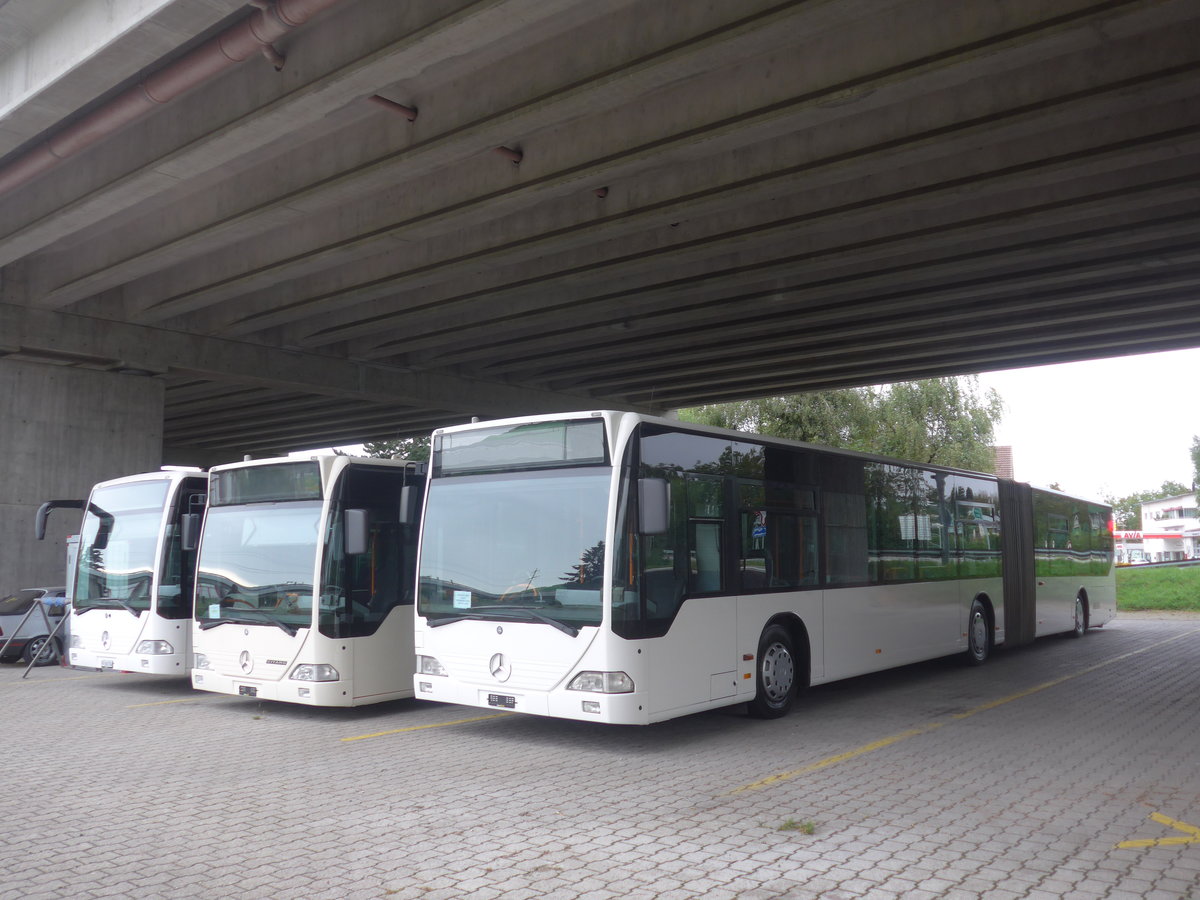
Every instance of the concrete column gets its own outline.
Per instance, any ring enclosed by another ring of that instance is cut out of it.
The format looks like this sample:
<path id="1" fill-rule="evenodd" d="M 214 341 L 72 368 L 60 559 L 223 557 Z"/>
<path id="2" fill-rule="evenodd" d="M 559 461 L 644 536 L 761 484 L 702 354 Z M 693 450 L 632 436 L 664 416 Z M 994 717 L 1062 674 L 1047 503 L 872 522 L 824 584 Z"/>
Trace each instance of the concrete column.
<path id="1" fill-rule="evenodd" d="M 43 500 L 85 498 L 96 481 L 157 469 L 161 462 L 164 401 L 164 384 L 152 378 L 75 369 L 0 359 L 0 460 L 4 461 L 0 484 L 0 592 L 5 595 L 22 587 L 63 584 L 65 579 L 65 538 L 79 530 L 79 512 L 61 509 L 51 515 L 45 541 L 34 540 L 34 515 Z"/>

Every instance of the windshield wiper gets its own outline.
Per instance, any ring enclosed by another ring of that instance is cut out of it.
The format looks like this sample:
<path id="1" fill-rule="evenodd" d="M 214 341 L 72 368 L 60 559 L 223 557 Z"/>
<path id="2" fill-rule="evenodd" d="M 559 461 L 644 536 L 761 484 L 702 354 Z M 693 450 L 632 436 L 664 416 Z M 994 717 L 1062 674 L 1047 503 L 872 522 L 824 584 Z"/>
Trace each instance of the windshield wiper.
<path id="1" fill-rule="evenodd" d="M 480 606 L 473 609 L 473 615 L 458 615 L 429 620 L 429 627 L 436 627 L 469 619 L 479 619 L 494 615 L 504 618 L 526 617 L 542 623 L 550 625 L 572 637 L 578 636 L 579 629 L 544 614 L 529 606 L 507 605 L 503 606 Z"/>
<path id="2" fill-rule="evenodd" d="M 297 627 L 285 622 L 281 621 L 268 613 L 256 610 L 241 610 L 237 614 L 221 616 L 221 618 L 205 621 L 200 624 L 201 630 L 208 630 L 223 624 L 272 624 L 284 631 L 290 636 L 294 636 L 298 631 Z M 262 620 L 243 617 L 248 613 L 253 613 L 263 616 Z"/>
<path id="3" fill-rule="evenodd" d="M 134 607 L 126 601 L 116 597 L 107 597 L 103 598 L 98 598 L 88 601 L 89 605 L 82 607 L 76 607 L 74 611 L 81 614 L 91 610 L 101 608 L 112 608 L 112 605 L 119 606 L 139 617 L 143 610 Z"/>

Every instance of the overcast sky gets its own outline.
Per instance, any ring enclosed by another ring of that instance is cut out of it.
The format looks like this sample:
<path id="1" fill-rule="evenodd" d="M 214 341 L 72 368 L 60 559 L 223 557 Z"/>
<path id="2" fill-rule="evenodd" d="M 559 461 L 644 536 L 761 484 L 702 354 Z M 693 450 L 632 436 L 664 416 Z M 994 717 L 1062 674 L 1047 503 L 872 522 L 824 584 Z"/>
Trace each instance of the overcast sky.
<path id="1" fill-rule="evenodd" d="M 1064 491 L 1089 498 L 1118 497 L 1156 488 L 1169 478 L 1190 487 L 1193 477 L 1190 449 L 1193 435 L 1200 435 L 1200 407 L 1191 391 L 1200 376 L 1200 349 L 982 374 L 979 385 L 996 389 L 1006 403 L 1006 413 L 997 430 L 997 444 L 1013 446 L 1015 478 L 1044 487 L 1056 481 Z"/>

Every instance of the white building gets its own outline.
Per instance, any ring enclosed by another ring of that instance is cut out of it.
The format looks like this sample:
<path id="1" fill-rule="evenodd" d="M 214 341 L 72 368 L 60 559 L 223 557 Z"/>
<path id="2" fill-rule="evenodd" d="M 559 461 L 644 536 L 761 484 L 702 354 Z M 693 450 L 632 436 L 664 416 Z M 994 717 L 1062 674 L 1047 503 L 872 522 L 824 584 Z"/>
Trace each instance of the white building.
<path id="1" fill-rule="evenodd" d="M 1200 520 L 1195 492 L 1190 492 L 1182 495 L 1144 502 L 1141 508 L 1144 553 L 1147 561 L 1154 562 L 1200 558 Z"/>

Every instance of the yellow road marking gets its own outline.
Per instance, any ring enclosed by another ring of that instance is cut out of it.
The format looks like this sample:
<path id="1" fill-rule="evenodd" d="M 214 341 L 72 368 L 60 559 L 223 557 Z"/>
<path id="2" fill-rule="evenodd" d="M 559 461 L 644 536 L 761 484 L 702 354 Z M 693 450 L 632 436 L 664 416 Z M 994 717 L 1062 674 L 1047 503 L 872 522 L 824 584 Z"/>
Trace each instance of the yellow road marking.
<path id="1" fill-rule="evenodd" d="M 126 706 L 125 709 L 133 709 L 164 705 L 184 703 L 190 703 L 197 702 L 198 697 L 187 698 L 172 700 L 152 702 Z"/>
<path id="2" fill-rule="evenodd" d="M 759 781 L 736 788 L 727 793 L 734 794 L 762 788 L 780 781 L 787 780 L 847 761 L 919 735 L 927 733 L 941 727 L 946 723 L 934 722 L 864 745 L 837 755 L 828 757 L 798 769 L 770 776 Z"/>
<path id="3" fill-rule="evenodd" d="M 506 712 L 443 722 L 412 726 L 356 736 L 341 738 L 340 742 L 352 742 L 409 732 L 470 723 L 513 715 Z"/>
<path id="4" fill-rule="evenodd" d="M 1151 814 L 1149 818 L 1154 821 L 1189 835 L 1191 837 L 1173 837 L 1157 839 L 1132 840 L 1118 843 L 1114 846 L 1122 849 L 1180 845 L 1200 843 L 1200 828 L 1175 820 L 1156 812 Z"/>
<path id="5" fill-rule="evenodd" d="M 828 757 L 800 768 L 776 774 L 752 783 L 741 786 L 728 791 L 730 795 L 759 789 L 853 759 L 911 738 L 931 732 L 943 726 L 947 722 L 930 722 L 842 753 Z M 950 716 L 951 720 L 961 720 L 1035 694 L 1128 658 L 1133 657 L 1186 637 L 1200 633 L 1200 629 L 1193 629 L 1136 650 L 1127 652 L 1069 674 Z M 1190 842 L 1183 839 L 1163 839 L 1169 842 Z"/>

